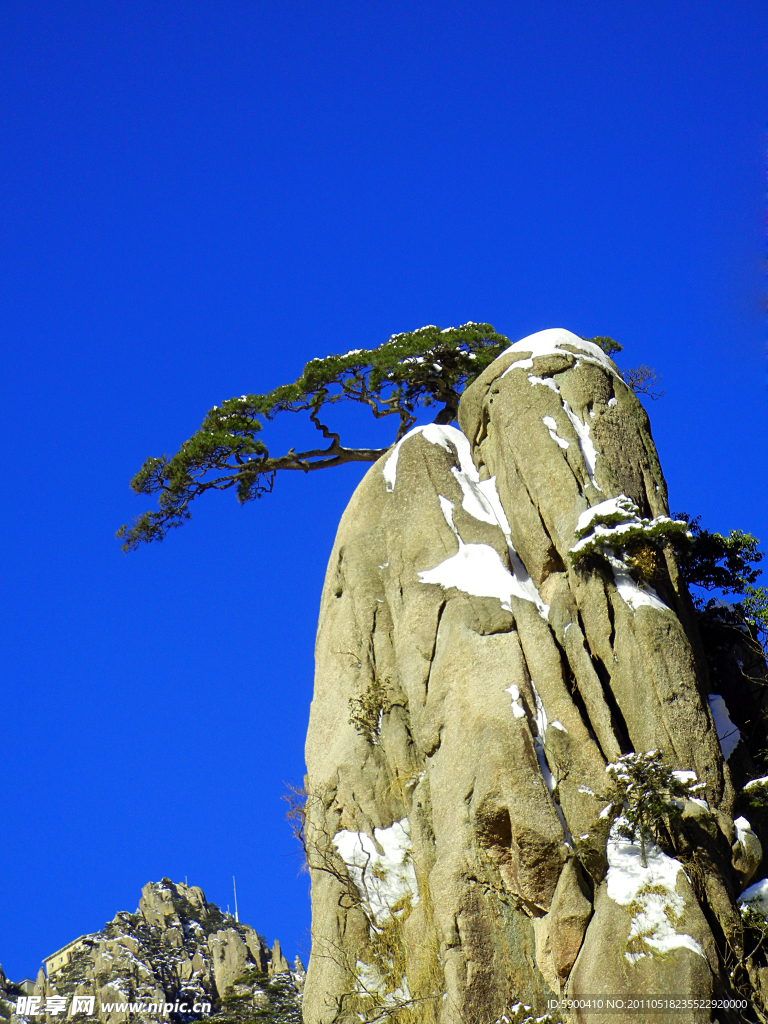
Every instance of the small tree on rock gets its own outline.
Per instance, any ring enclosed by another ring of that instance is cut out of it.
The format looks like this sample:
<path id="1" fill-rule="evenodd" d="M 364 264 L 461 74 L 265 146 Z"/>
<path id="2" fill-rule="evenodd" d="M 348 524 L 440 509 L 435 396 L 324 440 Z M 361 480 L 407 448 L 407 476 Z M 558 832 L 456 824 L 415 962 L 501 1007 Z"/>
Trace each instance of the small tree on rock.
<path id="1" fill-rule="evenodd" d="M 703 783 L 697 782 L 695 773 L 674 770 L 663 762 L 661 750 L 652 750 L 644 752 L 630 753 L 605 767 L 618 789 L 620 814 L 615 824 L 618 834 L 633 844 L 639 840 L 642 866 L 647 868 L 647 848 L 652 843 L 660 843 L 662 826 L 671 818 L 682 817 L 683 800 L 695 798 L 703 788 Z"/>

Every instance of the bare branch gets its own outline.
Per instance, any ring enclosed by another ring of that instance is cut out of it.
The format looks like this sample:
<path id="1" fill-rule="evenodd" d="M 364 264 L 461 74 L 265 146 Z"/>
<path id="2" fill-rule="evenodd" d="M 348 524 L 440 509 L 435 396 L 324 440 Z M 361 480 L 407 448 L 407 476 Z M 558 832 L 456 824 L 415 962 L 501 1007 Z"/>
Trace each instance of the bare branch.
<path id="1" fill-rule="evenodd" d="M 661 379 L 654 370 L 645 364 L 640 364 L 639 366 L 622 371 L 622 377 L 627 385 L 637 394 L 644 394 L 655 401 L 665 396 L 665 389 L 658 389 Z"/>

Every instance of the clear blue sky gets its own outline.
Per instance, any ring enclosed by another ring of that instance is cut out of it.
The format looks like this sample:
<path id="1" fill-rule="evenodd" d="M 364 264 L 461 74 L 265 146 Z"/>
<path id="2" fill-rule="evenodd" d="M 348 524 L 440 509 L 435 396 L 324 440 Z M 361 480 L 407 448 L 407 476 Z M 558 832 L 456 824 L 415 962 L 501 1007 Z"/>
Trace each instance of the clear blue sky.
<path id="1" fill-rule="evenodd" d="M 318 599 L 336 524 L 361 471 L 354 467 L 278 483 L 272 496 L 240 509 L 231 494 L 202 501 L 193 521 L 160 544 L 124 557 L 113 531 L 147 506 L 127 486 L 146 455 L 170 452 L 196 428 L 207 408 L 234 394 L 263 391 L 298 376 L 307 358 L 383 342 L 392 332 L 486 320 L 513 339 L 553 325 L 622 341 L 624 366 L 647 361 L 663 376 L 667 396 L 649 409 L 674 508 L 701 514 L 710 529 L 748 529 L 766 541 L 766 122 L 768 118 L 768 6 L 761 0 L 595 0 L 576 2 L 190 2 L 5 1 L 0 12 L 0 317 L 3 393 L 2 591 L 0 961 L 10 977 L 33 975 L 45 954 L 136 904 L 142 884 L 165 876 L 198 884 L 219 904 L 231 902 L 231 875 L 237 875 L 241 917 L 293 955 L 308 950 L 308 885 L 283 816 L 283 782 L 301 783 Z"/>

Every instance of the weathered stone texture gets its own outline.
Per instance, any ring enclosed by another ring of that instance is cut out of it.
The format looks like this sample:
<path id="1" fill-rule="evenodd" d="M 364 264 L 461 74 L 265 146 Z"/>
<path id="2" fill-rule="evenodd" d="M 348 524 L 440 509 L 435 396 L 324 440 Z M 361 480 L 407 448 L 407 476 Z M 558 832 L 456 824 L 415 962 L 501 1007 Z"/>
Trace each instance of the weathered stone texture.
<path id="1" fill-rule="evenodd" d="M 466 1024 L 489 1024 L 518 1001 L 541 1004 L 552 992 L 624 991 L 646 983 L 661 959 L 651 952 L 633 964 L 624 956 L 633 913 L 606 895 L 606 763 L 628 751 L 662 748 L 672 767 L 696 771 L 714 813 L 707 879 L 694 890 L 681 871 L 676 891 L 686 906 L 678 928 L 694 937 L 702 952 L 674 948 L 656 985 L 706 996 L 724 982 L 712 934 L 698 901 L 717 891 L 708 910 L 725 929 L 734 912 L 730 875 L 733 790 L 706 700 L 708 679 L 691 605 L 670 551 L 661 558 L 652 586 L 633 578 L 626 563 L 574 567 L 571 551 L 580 514 L 608 499 L 625 495 L 647 519 L 668 515 L 666 488 L 644 409 L 605 355 L 567 332 L 543 332 L 512 347 L 469 386 L 460 403 L 460 431 L 433 426 L 415 430 L 372 467 L 356 491 L 340 523 L 322 595 L 316 650 L 316 678 L 307 743 L 307 838 L 312 879 L 313 950 L 304 993 L 305 1024 L 357 1021 L 378 1004 L 400 1008 L 393 1020 Z M 388 879 L 385 844 L 404 821 L 411 843 L 397 854 L 413 864 L 416 884 L 391 890 L 394 905 L 381 925 L 364 878 Z M 392 934 L 402 961 L 388 978 L 380 957 L 382 937 Z M 344 841 L 369 850 L 356 869 Z M 506 598 L 497 592 L 503 577 L 510 581 Z"/>

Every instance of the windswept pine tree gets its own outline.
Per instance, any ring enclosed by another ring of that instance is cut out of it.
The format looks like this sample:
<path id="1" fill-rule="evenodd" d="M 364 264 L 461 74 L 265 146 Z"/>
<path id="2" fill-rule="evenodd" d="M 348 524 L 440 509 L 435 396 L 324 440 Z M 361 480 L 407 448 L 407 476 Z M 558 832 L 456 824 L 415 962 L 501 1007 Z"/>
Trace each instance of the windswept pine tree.
<path id="1" fill-rule="evenodd" d="M 145 513 L 116 531 L 126 553 L 145 543 L 164 539 L 168 532 L 191 518 L 190 504 L 207 491 L 234 490 L 241 505 L 272 491 L 278 471 L 310 472 L 356 462 L 375 463 L 389 448 L 370 448 L 348 443 L 327 422 L 334 406 L 352 402 L 367 408 L 375 419 L 393 418 L 392 444 L 400 441 L 413 426 L 420 411 L 434 409 L 433 423 L 444 425 L 456 422 L 462 392 L 513 343 L 489 324 L 469 322 L 461 326 L 442 329 L 433 325 L 394 335 L 376 349 L 361 348 L 310 360 L 297 380 L 262 394 L 242 394 L 211 408 L 199 428 L 172 456 L 149 457 L 131 481 L 131 489 L 138 495 L 158 495 L 158 510 Z M 662 523 L 657 529 L 657 549 L 667 540 L 677 542 L 685 581 L 693 587 L 754 596 L 750 600 L 765 603 L 765 591 L 752 587 L 760 575 L 754 565 L 763 557 L 753 536 L 735 529 L 727 536 L 701 528 L 700 520 L 681 512 L 670 527 Z M 265 426 L 282 412 L 305 413 L 323 439 L 324 445 L 275 455 L 261 437 Z M 634 393 L 660 397 L 656 372 L 643 365 L 621 372 L 625 381 Z M 622 345 L 609 336 L 584 339 L 609 356 L 622 351 Z"/>
<path id="2" fill-rule="evenodd" d="M 388 450 L 346 445 L 325 421 L 329 410 L 340 402 L 355 402 L 367 407 L 377 420 L 393 416 L 393 443 L 400 440 L 416 421 L 419 409 L 436 408 L 435 423 L 448 424 L 456 420 L 461 393 L 512 343 L 488 324 L 469 322 L 460 327 L 441 329 L 433 325 L 393 336 L 375 349 L 358 349 L 309 361 L 298 379 L 264 394 L 245 394 L 210 409 L 197 433 L 183 443 L 174 457 L 149 457 L 130 483 L 136 494 L 158 494 L 159 511 L 143 513 L 131 526 L 124 525 L 118 532 L 126 552 L 143 543 L 163 539 L 169 530 L 190 518 L 190 502 L 207 491 L 234 489 L 241 504 L 271 491 L 278 471 L 309 472 L 355 462 L 374 462 Z M 306 413 L 326 444 L 298 452 L 293 449 L 276 456 L 260 438 L 264 425 L 283 412 Z M 608 355 L 621 350 L 621 345 L 606 336 L 589 339 Z"/>

